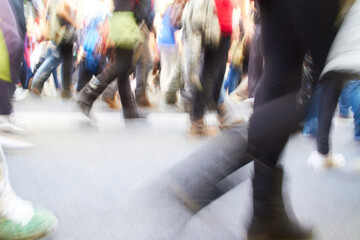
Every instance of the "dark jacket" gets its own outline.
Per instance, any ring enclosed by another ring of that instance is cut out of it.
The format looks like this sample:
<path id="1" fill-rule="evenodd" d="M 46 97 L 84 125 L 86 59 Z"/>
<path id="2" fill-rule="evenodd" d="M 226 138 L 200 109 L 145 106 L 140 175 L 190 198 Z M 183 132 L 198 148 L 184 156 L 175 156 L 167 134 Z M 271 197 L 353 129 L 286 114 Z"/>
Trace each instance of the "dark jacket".
<path id="1" fill-rule="evenodd" d="M 23 1 L 21 0 L 11 0 L 11 6 L 17 22 L 19 33 L 19 34 L 23 41 L 25 40 L 26 30 L 26 21 L 25 19 Z"/>

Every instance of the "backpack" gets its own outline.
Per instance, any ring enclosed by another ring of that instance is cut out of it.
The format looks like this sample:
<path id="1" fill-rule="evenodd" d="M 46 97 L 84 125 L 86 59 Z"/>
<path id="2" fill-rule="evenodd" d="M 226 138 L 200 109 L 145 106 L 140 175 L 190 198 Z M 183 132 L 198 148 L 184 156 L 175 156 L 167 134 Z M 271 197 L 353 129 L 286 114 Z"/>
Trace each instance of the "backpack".
<path id="1" fill-rule="evenodd" d="M 100 23 L 102 19 L 100 18 L 95 18 L 90 21 L 90 22 L 86 28 L 84 36 L 84 42 L 83 46 L 84 50 L 87 54 L 86 53 L 85 65 L 85 69 L 91 71 L 94 75 L 97 71 L 97 70 L 101 56 L 102 55 L 97 52 L 97 47 L 99 42 L 100 36 L 100 35 L 97 29 L 98 24 Z"/>
<path id="2" fill-rule="evenodd" d="M 63 44 L 72 43 L 74 40 L 76 31 L 76 27 L 67 22 L 62 16 L 63 15 L 59 13 L 59 9 L 58 4 L 62 2 L 66 2 L 69 0 L 60 0 L 55 3 L 51 5 L 50 6 L 49 11 L 50 39 L 56 42 L 58 45 Z M 64 11 L 63 14 L 71 14 L 76 15 L 73 11 Z M 73 16 L 74 19 L 77 16 Z"/>
<path id="3" fill-rule="evenodd" d="M 134 11 L 135 17 L 136 18 L 138 23 L 139 23 L 142 21 L 144 21 L 150 31 L 153 27 L 153 22 L 155 14 L 152 5 L 152 0 L 136 0 L 136 3 Z"/>

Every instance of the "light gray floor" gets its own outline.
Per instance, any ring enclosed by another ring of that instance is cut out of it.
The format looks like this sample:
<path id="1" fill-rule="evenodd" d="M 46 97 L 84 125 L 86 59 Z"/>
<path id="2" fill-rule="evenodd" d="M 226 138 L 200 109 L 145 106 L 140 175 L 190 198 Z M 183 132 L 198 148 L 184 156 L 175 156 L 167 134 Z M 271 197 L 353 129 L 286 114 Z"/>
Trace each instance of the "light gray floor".
<path id="1" fill-rule="evenodd" d="M 209 239 L 219 240 L 230 239 L 244 240 L 245 228 L 250 208 L 250 180 L 245 181 L 193 217 L 183 206 L 174 204 L 171 199 L 158 195 L 154 178 L 206 143 L 207 139 L 190 138 L 184 133 L 188 127 L 188 116 L 176 108 L 162 105 L 151 110 L 148 119 L 125 124 L 119 111 L 108 110 L 103 103 L 96 103 L 95 112 L 99 120 L 97 126 L 92 125 L 79 113 L 74 110 L 73 102 L 64 102 L 53 97 L 38 98 L 31 96 L 24 101 L 16 104 L 16 109 L 20 115 L 29 119 L 33 126 L 33 132 L 28 135 L 14 138 L 31 142 L 34 146 L 25 150 L 5 150 L 13 187 L 20 196 L 31 201 L 36 205 L 48 208 L 54 211 L 59 220 L 59 229 L 48 239 L 59 240 L 87 240 L 184 239 L 188 240 Z M 314 172 L 307 167 L 306 161 L 314 146 L 314 141 L 297 135 L 292 137 L 285 151 L 283 158 L 289 176 L 290 196 L 296 212 L 301 219 L 314 223 L 316 239 L 327 240 L 360 240 L 360 174 L 353 173 L 350 166 L 360 159 L 360 143 L 353 140 L 353 120 L 335 118 L 334 122 L 333 141 L 334 151 L 343 153 L 349 163 L 346 168 L 320 172 Z M 241 114 L 249 114 L 249 109 L 244 105 L 235 105 L 236 111 Z M 216 123 L 215 115 L 209 114 L 208 123 Z M 184 225 L 179 225 L 181 219 L 188 219 Z"/>

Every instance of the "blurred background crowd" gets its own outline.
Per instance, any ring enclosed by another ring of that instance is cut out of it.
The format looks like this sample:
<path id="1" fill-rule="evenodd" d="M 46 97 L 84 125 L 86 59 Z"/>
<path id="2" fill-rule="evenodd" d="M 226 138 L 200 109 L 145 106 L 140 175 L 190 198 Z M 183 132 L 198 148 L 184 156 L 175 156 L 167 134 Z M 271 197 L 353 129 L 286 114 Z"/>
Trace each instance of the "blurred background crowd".
<path id="1" fill-rule="evenodd" d="M 357 18 L 347 21 L 345 16 L 358 16 L 357 1 L 331 1 L 322 14 L 319 7 L 307 4 L 307 0 L 289 4 L 287 0 L 276 0 L 272 5 L 266 1 L 240 0 L 2 0 L 0 12 L 0 131 L 12 134 L 23 134 L 30 130 L 29 124 L 18 116 L 13 106 L 14 101 L 23 102 L 31 95 L 41 98 L 40 104 L 47 101 L 47 96 L 55 96 L 68 101 L 74 101 L 79 110 L 93 122 L 97 122 L 93 106 L 97 100 L 106 102 L 110 109 L 121 109 L 123 119 L 146 119 L 152 108 L 166 104 L 173 105 L 189 114 L 190 125 L 186 133 L 192 136 L 214 136 L 224 130 L 249 124 L 248 154 L 260 164 L 255 164 L 254 191 L 254 215 L 248 232 L 249 240 L 264 239 L 268 236 L 286 235 L 293 239 L 308 239 L 312 230 L 291 226 L 284 211 L 267 209 L 282 201 L 277 191 L 282 186 L 282 169 L 275 165 L 290 133 L 300 129 L 305 137 L 315 137 L 317 147 L 307 160 L 312 168 L 340 167 L 346 163 L 342 155 L 331 151 L 330 139 L 331 121 L 338 104 L 340 116 L 345 118 L 354 117 L 354 140 L 360 141 L 360 88 L 357 72 L 343 67 L 334 67 L 326 57 L 342 23 L 357 22 Z M 37 208 L 17 197 L 9 185 L 6 174 L 1 174 L 0 213 L 5 222 L 0 221 L 0 239 L 34 239 L 56 228 L 57 220 L 49 210 Z M 244 102 L 255 109 L 252 121 L 238 114 L 231 106 L 231 102 Z M 215 112 L 218 122 L 216 126 L 207 124 L 205 115 L 209 111 Z M 274 215 L 280 218 L 275 227 L 264 227 Z M 343 50 L 339 47 L 328 55 L 336 59 Z M 7 172 L 5 157 L 1 153 L 2 163 L 0 171 Z M 296 13 L 295 8 L 300 6 L 301 14 L 311 8 L 308 17 Z M 323 20 L 309 24 L 317 14 Z M 347 15 L 349 9 L 355 9 L 353 15 Z M 346 56 L 358 63 L 358 58 Z M 278 199 L 269 199 L 270 194 Z"/>

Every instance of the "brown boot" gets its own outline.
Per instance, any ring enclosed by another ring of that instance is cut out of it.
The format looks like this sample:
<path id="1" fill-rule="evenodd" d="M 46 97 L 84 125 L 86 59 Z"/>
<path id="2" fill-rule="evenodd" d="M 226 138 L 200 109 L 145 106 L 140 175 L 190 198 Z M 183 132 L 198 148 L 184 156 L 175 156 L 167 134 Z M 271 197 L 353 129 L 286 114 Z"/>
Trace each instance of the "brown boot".
<path id="1" fill-rule="evenodd" d="M 206 125 L 203 118 L 200 119 L 191 121 L 191 126 L 187 133 L 192 136 L 215 136 L 218 132 L 217 128 L 216 127 L 206 126 Z"/>
<path id="2" fill-rule="evenodd" d="M 105 99 L 103 99 L 108 105 L 109 108 L 112 109 L 116 110 L 121 109 L 121 105 L 119 93 L 116 90 L 116 93 L 115 93 L 113 98 Z"/>
<path id="3" fill-rule="evenodd" d="M 146 92 L 141 92 L 143 93 L 136 93 L 136 102 L 139 107 L 151 107 L 152 105 L 149 100 L 146 94 Z"/>
<path id="4" fill-rule="evenodd" d="M 217 113 L 218 111 L 217 118 L 219 123 L 219 127 L 222 129 L 227 129 L 235 126 L 240 124 L 244 122 L 244 118 L 237 116 L 234 113 L 232 109 L 224 104 L 222 104 L 218 106 Z"/>

